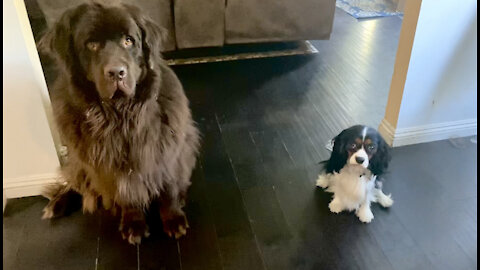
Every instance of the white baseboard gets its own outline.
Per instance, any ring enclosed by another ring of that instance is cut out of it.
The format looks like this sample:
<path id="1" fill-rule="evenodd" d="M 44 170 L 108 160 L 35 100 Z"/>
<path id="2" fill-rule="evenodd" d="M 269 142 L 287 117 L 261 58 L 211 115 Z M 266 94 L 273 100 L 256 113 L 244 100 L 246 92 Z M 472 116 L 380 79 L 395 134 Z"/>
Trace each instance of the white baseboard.
<path id="1" fill-rule="evenodd" d="M 442 140 L 453 138 L 471 136 L 477 134 L 477 119 L 471 119 L 434 124 L 405 128 L 401 128 L 397 129 L 393 128 L 389 122 L 383 119 L 379 127 L 379 131 L 387 142 L 390 145 L 394 147 Z"/>
<path id="2" fill-rule="evenodd" d="M 44 175 L 40 175 L 17 178 L 4 179 L 4 201 L 6 199 L 24 197 L 41 195 L 42 190 L 47 186 L 58 182 L 60 178 L 58 174 L 46 174 Z"/>

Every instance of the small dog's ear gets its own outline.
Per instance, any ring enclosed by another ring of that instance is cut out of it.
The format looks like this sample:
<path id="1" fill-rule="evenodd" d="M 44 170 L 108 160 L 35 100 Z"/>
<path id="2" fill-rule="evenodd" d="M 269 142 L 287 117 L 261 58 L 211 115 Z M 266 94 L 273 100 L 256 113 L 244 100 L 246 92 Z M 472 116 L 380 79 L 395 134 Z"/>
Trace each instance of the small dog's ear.
<path id="1" fill-rule="evenodd" d="M 75 12 L 74 8 L 66 11 L 55 25 L 45 33 L 42 37 L 37 43 L 37 48 L 39 52 L 55 58 L 66 65 L 67 67 L 73 65 L 72 60 L 74 53 L 72 34 L 71 25 L 71 21 Z"/>
<path id="2" fill-rule="evenodd" d="M 125 4 L 123 5 L 125 9 L 131 14 L 141 31 L 142 37 L 142 48 L 146 62 L 151 70 L 152 69 L 156 60 L 157 62 L 161 57 L 161 53 L 164 49 L 164 42 L 166 41 L 168 33 L 167 30 L 159 26 L 153 21 L 142 14 L 139 8 Z"/>
<path id="3" fill-rule="evenodd" d="M 374 175 L 381 175 L 386 172 L 388 166 L 391 159 L 390 151 L 390 147 L 380 135 L 379 134 L 380 138 L 377 151 L 370 161 L 370 163 L 369 168 Z"/>
<path id="4" fill-rule="evenodd" d="M 328 161 L 326 167 L 326 172 L 328 173 L 339 172 L 345 165 L 347 161 L 348 156 L 347 152 L 345 148 L 346 147 L 344 138 L 344 132 L 342 131 L 341 133 L 334 138 L 334 143 L 333 148 L 330 159 Z"/>

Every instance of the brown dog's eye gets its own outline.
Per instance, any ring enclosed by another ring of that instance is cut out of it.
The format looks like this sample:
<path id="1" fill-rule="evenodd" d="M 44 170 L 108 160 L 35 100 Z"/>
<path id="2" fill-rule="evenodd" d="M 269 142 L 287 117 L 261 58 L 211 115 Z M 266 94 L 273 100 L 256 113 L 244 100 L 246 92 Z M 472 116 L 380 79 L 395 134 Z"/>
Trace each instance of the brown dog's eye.
<path id="1" fill-rule="evenodd" d="M 98 42 L 88 42 L 86 45 L 89 50 L 93 51 L 97 51 L 99 49 L 100 45 Z"/>
<path id="2" fill-rule="evenodd" d="M 126 36 L 124 41 L 124 45 L 127 47 L 129 47 L 133 45 L 134 44 L 134 40 L 133 37 L 129 36 Z"/>

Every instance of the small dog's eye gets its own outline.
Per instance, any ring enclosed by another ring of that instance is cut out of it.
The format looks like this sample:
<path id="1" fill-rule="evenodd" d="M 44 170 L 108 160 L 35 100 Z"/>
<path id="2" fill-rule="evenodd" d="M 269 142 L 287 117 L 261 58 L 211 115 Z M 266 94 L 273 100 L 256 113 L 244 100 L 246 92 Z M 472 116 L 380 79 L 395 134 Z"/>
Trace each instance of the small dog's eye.
<path id="1" fill-rule="evenodd" d="M 129 36 L 126 36 L 124 42 L 125 46 L 127 46 L 128 47 L 133 45 L 134 44 L 134 40 L 133 37 Z"/>
<path id="2" fill-rule="evenodd" d="M 354 143 L 350 145 L 349 148 L 353 150 L 356 149 L 357 145 Z"/>
<path id="3" fill-rule="evenodd" d="M 374 150 L 375 149 L 375 145 L 368 145 L 367 148 L 369 150 Z"/>
<path id="4" fill-rule="evenodd" d="M 98 50 L 100 46 L 99 42 L 88 42 L 86 45 L 88 49 L 92 51 L 96 51 Z"/>

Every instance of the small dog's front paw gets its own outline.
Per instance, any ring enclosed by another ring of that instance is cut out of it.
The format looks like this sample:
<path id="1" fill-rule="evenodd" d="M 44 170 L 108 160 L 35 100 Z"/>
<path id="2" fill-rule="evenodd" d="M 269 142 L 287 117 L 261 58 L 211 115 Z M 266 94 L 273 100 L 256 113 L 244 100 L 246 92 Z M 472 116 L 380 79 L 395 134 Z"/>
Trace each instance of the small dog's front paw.
<path id="1" fill-rule="evenodd" d="M 341 213 L 339 212 L 343 211 L 343 207 L 341 203 L 334 199 L 330 202 L 329 207 L 330 211 L 334 213 Z"/>
<path id="2" fill-rule="evenodd" d="M 358 218 L 359 216 L 359 220 L 365 223 L 370 223 L 373 219 L 374 217 L 372 211 L 368 208 L 361 208 L 357 213 Z"/>
<path id="3" fill-rule="evenodd" d="M 329 184 L 329 179 L 327 175 L 325 174 L 321 174 L 323 175 L 319 175 L 319 177 L 316 182 L 316 186 L 323 188 L 327 188 Z"/>
<path id="4" fill-rule="evenodd" d="M 384 207 L 387 208 L 393 205 L 393 199 L 391 198 L 391 194 L 387 195 L 384 195 L 379 197 L 378 200 L 379 204 Z"/>

